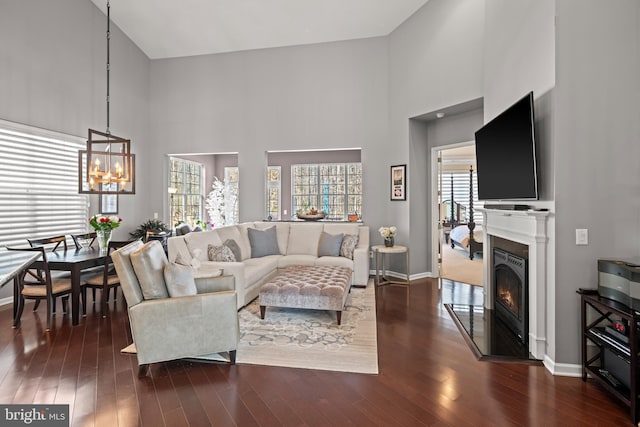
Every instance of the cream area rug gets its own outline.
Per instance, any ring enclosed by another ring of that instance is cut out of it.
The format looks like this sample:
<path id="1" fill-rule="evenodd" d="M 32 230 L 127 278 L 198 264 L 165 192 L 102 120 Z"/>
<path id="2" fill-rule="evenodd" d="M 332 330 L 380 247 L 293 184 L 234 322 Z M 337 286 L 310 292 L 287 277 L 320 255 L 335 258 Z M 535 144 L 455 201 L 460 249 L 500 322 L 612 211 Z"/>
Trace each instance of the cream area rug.
<path id="1" fill-rule="evenodd" d="M 237 363 L 361 373 L 378 374 L 375 298 L 374 283 L 370 280 L 367 288 L 352 288 L 346 302 L 346 306 L 342 313 L 341 325 L 337 325 L 335 312 L 326 311 L 271 307 L 267 308 L 264 321 L 260 319 L 259 300 L 255 300 L 239 312 L 241 337 L 237 353 Z"/>
<path id="2" fill-rule="evenodd" d="M 260 319 L 259 298 L 239 311 L 240 341 L 236 355 L 236 363 L 372 374 L 378 374 L 375 294 L 374 281 L 370 280 L 366 288 L 352 288 L 342 314 L 341 325 L 337 325 L 335 312 L 320 310 L 312 310 L 272 307 L 267 308 L 264 320 Z M 228 361 L 228 354 L 213 354 L 199 357 L 196 359 L 215 361 Z M 122 353 L 135 354 L 135 344 L 132 344 L 121 350 Z"/>
<path id="3" fill-rule="evenodd" d="M 440 277 L 455 281 L 478 286 L 483 286 L 483 259 L 481 255 L 475 255 L 474 260 L 470 260 L 468 251 L 458 247 L 452 249 L 449 244 L 442 244 L 442 263 Z"/>

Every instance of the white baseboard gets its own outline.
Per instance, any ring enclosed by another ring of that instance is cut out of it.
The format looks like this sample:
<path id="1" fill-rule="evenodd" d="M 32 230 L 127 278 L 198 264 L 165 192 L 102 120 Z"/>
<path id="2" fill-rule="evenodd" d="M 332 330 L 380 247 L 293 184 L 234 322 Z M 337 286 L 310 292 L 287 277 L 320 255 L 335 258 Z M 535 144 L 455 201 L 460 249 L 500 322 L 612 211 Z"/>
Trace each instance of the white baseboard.
<path id="1" fill-rule="evenodd" d="M 582 376 L 582 366 L 578 364 L 574 364 L 558 363 L 551 359 L 547 356 L 544 357 L 543 363 L 546 368 L 552 375 L 557 376 L 580 377 Z"/>
<path id="2" fill-rule="evenodd" d="M 0 307 L 7 305 L 13 304 L 13 297 L 8 297 L 0 299 Z"/>
<path id="3" fill-rule="evenodd" d="M 410 280 L 416 280 L 424 278 L 437 278 L 438 276 L 430 272 L 424 272 L 420 273 L 410 274 Z M 406 274 L 387 270 L 386 273 L 387 276 L 397 278 L 402 280 L 406 279 Z M 369 275 L 374 278 L 376 274 L 376 270 L 370 270 Z"/>

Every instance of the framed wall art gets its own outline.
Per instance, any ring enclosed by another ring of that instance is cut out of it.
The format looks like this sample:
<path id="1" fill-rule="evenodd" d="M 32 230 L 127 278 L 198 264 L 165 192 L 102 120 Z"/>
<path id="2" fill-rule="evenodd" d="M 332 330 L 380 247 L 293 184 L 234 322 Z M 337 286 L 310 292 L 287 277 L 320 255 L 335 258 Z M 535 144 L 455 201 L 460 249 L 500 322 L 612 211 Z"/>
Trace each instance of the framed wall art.
<path id="1" fill-rule="evenodd" d="M 396 165 L 391 167 L 391 171 L 390 176 L 391 182 L 391 186 L 390 201 L 402 201 L 406 200 L 406 186 L 407 182 L 406 171 L 406 165 Z"/>

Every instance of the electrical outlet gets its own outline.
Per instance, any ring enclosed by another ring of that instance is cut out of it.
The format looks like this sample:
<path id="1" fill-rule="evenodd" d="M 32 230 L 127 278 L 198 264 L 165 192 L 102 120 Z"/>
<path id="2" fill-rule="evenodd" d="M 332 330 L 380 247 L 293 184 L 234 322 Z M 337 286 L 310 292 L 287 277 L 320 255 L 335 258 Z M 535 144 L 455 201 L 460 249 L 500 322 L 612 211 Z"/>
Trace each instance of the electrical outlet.
<path id="1" fill-rule="evenodd" d="M 576 245 L 588 245 L 588 229 L 577 229 L 575 230 L 576 234 Z"/>
<path id="2" fill-rule="evenodd" d="M 158 213 L 156 212 L 154 212 L 153 217 L 154 215 L 154 219 L 158 219 Z"/>

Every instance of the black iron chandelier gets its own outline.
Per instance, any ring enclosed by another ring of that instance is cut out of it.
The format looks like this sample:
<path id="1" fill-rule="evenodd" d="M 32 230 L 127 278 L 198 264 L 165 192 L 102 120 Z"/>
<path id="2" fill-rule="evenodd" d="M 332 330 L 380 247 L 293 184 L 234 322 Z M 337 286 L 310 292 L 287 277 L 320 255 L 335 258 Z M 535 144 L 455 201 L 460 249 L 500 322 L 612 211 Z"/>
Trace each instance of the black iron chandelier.
<path id="1" fill-rule="evenodd" d="M 87 149 L 79 151 L 78 171 L 79 183 L 79 194 L 135 194 L 135 155 L 131 153 L 131 140 L 111 135 L 110 127 L 110 4 L 107 0 L 107 30 L 106 34 L 107 44 L 106 85 L 106 132 L 88 129 Z"/>

